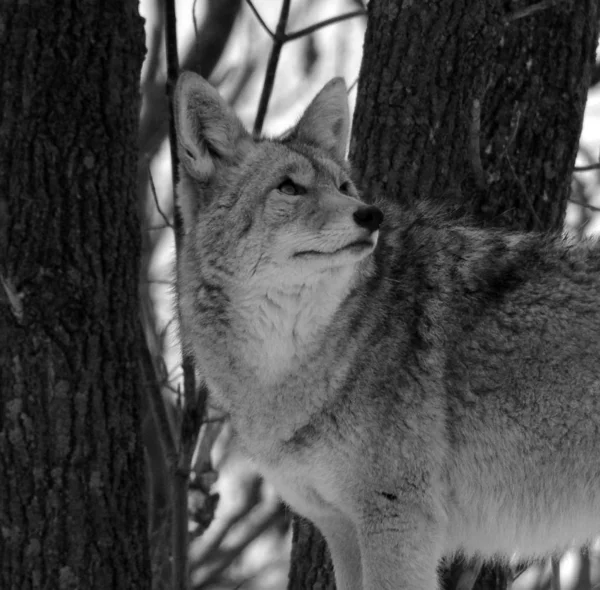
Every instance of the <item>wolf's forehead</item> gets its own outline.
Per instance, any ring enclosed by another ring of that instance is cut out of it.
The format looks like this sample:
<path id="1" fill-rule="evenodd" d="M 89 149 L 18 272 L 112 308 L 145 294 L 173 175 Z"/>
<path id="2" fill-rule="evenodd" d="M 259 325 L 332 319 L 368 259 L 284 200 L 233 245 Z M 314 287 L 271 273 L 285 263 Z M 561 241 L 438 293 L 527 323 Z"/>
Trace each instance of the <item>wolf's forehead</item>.
<path id="1" fill-rule="evenodd" d="M 330 177 L 335 179 L 339 176 L 340 170 L 345 168 L 340 163 L 330 157 L 324 151 L 305 145 L 297 145 L 293 142 L 288 143 L 275 140 L 269 140 L 258 143 L 255 154 L 261 161 L 255 163 L 264 170 L 268 170 L 282 174 L 298 174 L 311 177 L 315 180 L 320 177 Z"/>

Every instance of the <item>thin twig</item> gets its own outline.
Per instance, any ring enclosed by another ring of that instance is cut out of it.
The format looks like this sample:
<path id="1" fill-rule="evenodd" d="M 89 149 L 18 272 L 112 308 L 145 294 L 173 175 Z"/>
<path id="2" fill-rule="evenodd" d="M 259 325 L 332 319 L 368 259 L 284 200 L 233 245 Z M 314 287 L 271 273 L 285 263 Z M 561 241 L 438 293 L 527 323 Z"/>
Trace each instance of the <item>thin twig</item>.
<path id="1" fill-rule="evenodd" d="M 205 384 L 201 383 L 196 387 L 193 359 L 188 354 L 184 354 L 182 361 L 183 376 L 184 388 L 183 387 L 184 397 L 183 414 L 182 418 L 180 438 L 180 470 L 191 469 L 193 455 L 201 425 L 205 417 L 206 407 L 206 403 L 208 396 L 208 391 Z"/>
<path id="2" fill-rule="evenodd" d="M 355 10 L 327 19 L 295 32 L 290 33 L 285 35 L 285 43 L 310 34 L 321 28 L 352 18 L 359 16 L 367 16 L 367 10 Z"/>
<path id="3" fill-rule="evenodd" d="M 226 531 L 235 538 L 222 544 L 214 560 L 207 560 L 214 553 L 205 551 L 214 547 L 205 546 L 203 551 L 199 551 L 194 560 L 196 562 L 205 564 L 194 575 L 194 584 L 202 586 L 214 580 L 216 576 L 229 566 L 243 551 L 248 545 L 276 522 L 284 518 L 285 511 L 282 505 L 280 503 L 258 507 L 248 514 L 244 514 L 245 518 L 244 526 L 237 534 L 230 529 Z"/>
<path id="4" fill-rule="evenodd" d="M 600 168 L 600 163 L 595 163 L 597 164 L 593 164 L 584 166 L 576 166 L 572 169 L 576 172 L 583 172 L 588 171 L 599 170 Z"/>
<path id="5" fill-rule="evenodd" d="M 572 199 L 568 199 L 569 202 L 577 205 L 587 209 L 591 211 L 598 212 L 600 212 L 600 208 L 594 206 L 587 203 L 583 203 Z"/>
<path id="6" fill-rule="evenodd" d="M 190 549 L 190 554 L 194 563 L 200 563 L 207 562 L 211 556 L 217 552 L 218 548 L 223 547 L 225 538 L 236 525 L 246 519 L 250 512 L 256 508 L 261 484 L 260 479 L 255 475 L 239 489 L 235 509 L 230 510 L 217 521 L 213 522 L 205 534 L 199 537 Z"/>
<path id="7" fill-rule="evenodd" d="M 275 35 L 266 24 L 265 22 L 251 0 L 246 0 L 246 2 L 263 28 L 267 33 L 274 41 Z"/>
<path id="8" fill-rule="evenodd" d="M 157 195 L 156 188 L 154 183 L 150 165 L 148 163 L 148 172 L 151 190 L 154 200 L 155 205 L 157 210 L 165 222 L 166 226 L 171 228 L 173 227 L 170 221 L 166 215 L 163 211 L 160 205 Z"/>
<path id="9" fill-rule="evenodd" d="M 352 83 L 347 89 L 348 96 L 357 84 L 358 82 L 358 77 L 356 77 Z"/>
<path id="10" fill-rule="evenodd" d="M 290 0 L 283 0 L 279 18 L 275 33 L 270 30 L 255 7 L 251 0 L 245 0 L 262 26 L 273 40 L 273 44 L 267 65 L 266 72 L 253 132 L 256 136 L 261 133 L 272 92 L 280 54 L 283 45 L 288 42 L 310 34 L 319 29 L 354 17 L 366 15 L 366 10 L 356 10 L 330 18 L 290 34 L 285 33 L 289 14 Z"/>
<path id="11" fill-rule="evenodd" d="M 194 457 L 192 458 L 191 467 L 197 478 L 201 478 L 204 473 L 213 472 L 211 460 L 211 451 L 217 438 L 221 432 L 226 418 L 224 416 L 219 419 L 204 419 L 202 429 L 199 435 L 198 443 L 194 451 Z"/>
<path id="12" fill-rule="evenodd" d="M 517 10 L 509 14 L 506 18 L 506 22 L 513 22 L 520 19 L 527 17 L 540 11 L 545 10 L 554 6 L 560 3 L 565 0 L 543 0 L 532 5 L 519 10 Z"/>
<path id="13" fill-rule="evenodd" d="M 273 87 L 280 54 L 282 47 L 285 42 L 285 31 L 288 19 L 291 0 L 283 0 L 280 14 L 271 51 L 268 62 L 262 91 L 254 127 L 254 134 L 259 135 L 262 129 L 267 110 Z"/>
<path id="14" fill-rule="evenodd" d="M 172 393 L 176 395 L 179 395 L 179 390 L 169 383 L 165 383 L 164 386 L 164 387 Z"/>
<path id="15" fill-rule="evenodd" d="M 177 462 L 177 452 L 165 406 L 165 404 L 157 376 L 157 372 L 144 334 L 142 334 L 143 344 L 141 354 L 140 362 L 142 373 L 150 390 L 148 398 L 151 412 L 158 433 L 161 446 L 166 462 L 169 467 L 175 466 Z M 143 321 L 148 322 L 148 318 L 144 316 Z"/>

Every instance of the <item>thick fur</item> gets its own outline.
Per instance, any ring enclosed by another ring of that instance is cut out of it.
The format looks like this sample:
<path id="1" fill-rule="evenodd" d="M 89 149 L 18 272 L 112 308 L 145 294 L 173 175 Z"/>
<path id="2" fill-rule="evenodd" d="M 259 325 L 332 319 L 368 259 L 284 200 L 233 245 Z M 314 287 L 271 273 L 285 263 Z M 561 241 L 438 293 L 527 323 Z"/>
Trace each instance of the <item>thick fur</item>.
<path id="1" fill-rule="evenodd" d="M 177 122 L 183 161 L 178 191 L 187 230 L 177 277 L 185 345 L 192 352 L 216 402 L 230 413 L 239 444 L 292 508 L 314 522 L 324 533 L 332 553 L 338 590 L 421 590 L 435 588 L 437 558 L 456 551 L 485 556 L 538 556 L 561 550 L 572 541 L 584 542 L 600 531 L 600 248 L 592 244 L 570 245 L 560 238 L 477 229 L 430 209 L 406 210 L 383 204 L 385 217 L 380 229 L 369 233 L 354 222 L 353 214 L 361 205 L 343 160 L 348 124 L 344 84 L 335 79 L 319 94 L 297 126 L 281 140 L 253 140 L 214 90 L 198 76 L 184 73 L 176 89 Z M 286 177 L 305 190 L 304 194 L 286 195 Z"/>

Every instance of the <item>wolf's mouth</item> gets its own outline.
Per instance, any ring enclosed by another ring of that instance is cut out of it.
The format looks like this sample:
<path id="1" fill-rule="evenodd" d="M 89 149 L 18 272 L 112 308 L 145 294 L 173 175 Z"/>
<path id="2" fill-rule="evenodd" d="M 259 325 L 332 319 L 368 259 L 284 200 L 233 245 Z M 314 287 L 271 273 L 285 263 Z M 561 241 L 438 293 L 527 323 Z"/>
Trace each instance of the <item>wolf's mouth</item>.
<path id="1" fill-rule="evenodd" d="M 332 251 L 305 250 L 294 253 L 292 257 L 321 256 L 332 256 L 343 252 L 360 253 L 366 249 L 370 249 L 374 246 L 374 242 L 371 240 L 358 240 L 340 248 Z"/>

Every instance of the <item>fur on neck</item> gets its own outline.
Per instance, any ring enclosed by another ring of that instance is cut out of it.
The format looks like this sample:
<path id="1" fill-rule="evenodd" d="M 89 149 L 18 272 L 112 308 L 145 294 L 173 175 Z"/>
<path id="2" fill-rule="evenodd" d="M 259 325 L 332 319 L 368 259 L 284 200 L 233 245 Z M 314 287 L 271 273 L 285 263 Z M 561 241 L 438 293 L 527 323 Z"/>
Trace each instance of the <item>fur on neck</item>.
<path id="1" fill-rule="evenodd" d="M 264 386 L 272 386 L 292 373 L 311 356 L 316 354 L 327 338 L 335 314 L 355 283 L 357 271 L 356 267 L 345 267 L 330 270 L 312 277 L 305 282 L 287 285 L 277 281 L 253 280 L 237 287 L 231 300 L 232 310 L 232 345 L 243 364 Z"/>

